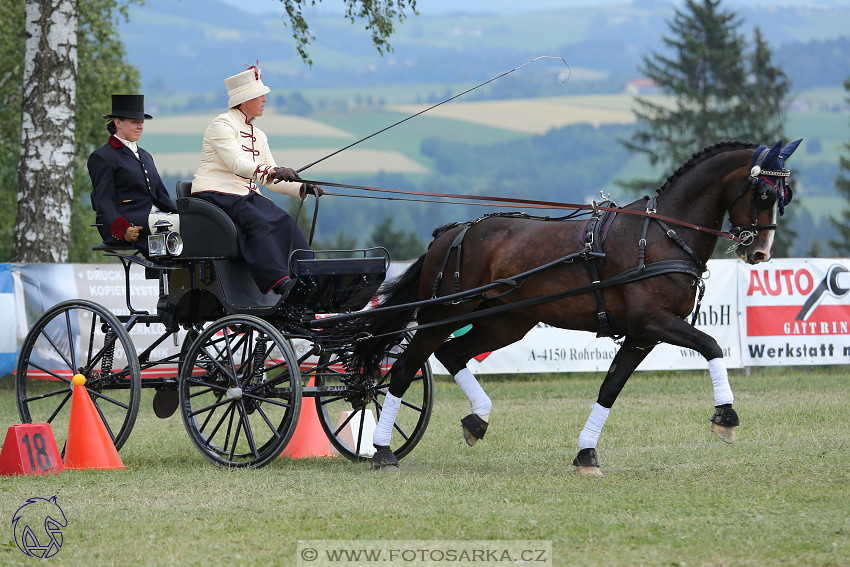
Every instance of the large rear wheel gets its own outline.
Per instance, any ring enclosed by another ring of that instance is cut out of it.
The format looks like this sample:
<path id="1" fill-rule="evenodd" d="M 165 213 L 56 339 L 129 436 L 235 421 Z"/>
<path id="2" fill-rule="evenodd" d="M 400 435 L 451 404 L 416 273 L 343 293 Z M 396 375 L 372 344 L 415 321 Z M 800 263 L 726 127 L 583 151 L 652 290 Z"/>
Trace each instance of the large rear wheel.
<path id="1" fill-rule="evenodd" d="M 63 454 L 68 432 L 73 387 L 70 382 L 75 374 L 82 374 L 86 379 L 85 387 L 116 448 L 120 449 L 129 436 L 138 414 L 141 392 L 141 371 L 136 351 L 128 334 L 118 319 L 106 308 L 96 303 L 83 300 L 70 300 L 56 305 L 46 311 L 30 330 L 25 339 L 18 358 L 15 378 L 18 410 L 23 423 L 49 423 L 58 446 Z"/>

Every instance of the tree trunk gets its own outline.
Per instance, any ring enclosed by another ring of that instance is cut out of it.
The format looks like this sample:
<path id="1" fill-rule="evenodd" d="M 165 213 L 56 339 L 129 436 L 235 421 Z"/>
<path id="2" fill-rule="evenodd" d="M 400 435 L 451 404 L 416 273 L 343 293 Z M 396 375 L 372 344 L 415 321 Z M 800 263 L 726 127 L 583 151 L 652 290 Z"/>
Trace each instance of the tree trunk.
<path id="1" fill-rule="evenodd" d="M 26 0 L 26 37 L 23 82 L 21 152 L 18 170 L 18 205 L 12 256 L 12 261 L 28 263 L 46 263 L 67 262 L 70 236 L 75 134 L 75 104 L 76 92 L 78 0 Z"/>

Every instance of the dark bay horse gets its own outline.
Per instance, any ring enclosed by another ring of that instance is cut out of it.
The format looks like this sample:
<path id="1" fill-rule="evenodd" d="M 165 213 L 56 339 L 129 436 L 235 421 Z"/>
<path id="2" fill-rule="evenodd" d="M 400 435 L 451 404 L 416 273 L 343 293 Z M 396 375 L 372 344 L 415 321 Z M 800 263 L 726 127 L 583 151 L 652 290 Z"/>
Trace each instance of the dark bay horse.
<path id="1" fill-rule="evenodd" d="M 698 152 L 670 176 L 652 199 L 645 197 L 606 216 L 595 213 L 590 220 L 557 220 L 494 215 L 436 229 L 428 251 L 382 291 L 381 307 L 400 306 L 449 295 L 464 299 L 429 303 L 422 307 L 389 309 L 366 318 L 367 339 L 356 343 L 353 362 L 366 373 L 377 374 L 382 354 L 414 318 L 419 326 L 405 352 L 391 367 L 389 388 L 374 435 L 373 468 L 397 468 L 398 461 L 388 445 L 401 400 L 416 372 L 433 352 L 471 400 L 472 412 L 461 421 L 465 438 L 471 446 L 486 433 L 492 403 L 466 364 L 472 357 L 515 343 L 540 321 L 556 327 L 594 332 L 601 336 L 619 336 L 624 339 L 603 381 L 595 404 L 578 440 L 579 451 L 573 463 L 580 474 L 600 474 L 595 447 L 609 411 L 631 374 L 657 344 L 661 342 L 696 350 L 707 360 L 716 403 L 711 429 L 726 442 L 733 443 L 738 420 L 721 348 L 713 338 L 688 323 L 707 262 L 717 243 L 724 218 L 728 213 L 739 258 L 753 265 L 770 259 L 777 219 L 792 197 L 784 164 L 801 140 L 783 147 L 781 141 L 771 148 L 737 141 L 719 142 Z M 446 340 L 456 329 L 471 323 L 471 330 L 459 337 Z M 484 291 L 463 298 L 463 292 L 490 284 Z"/>

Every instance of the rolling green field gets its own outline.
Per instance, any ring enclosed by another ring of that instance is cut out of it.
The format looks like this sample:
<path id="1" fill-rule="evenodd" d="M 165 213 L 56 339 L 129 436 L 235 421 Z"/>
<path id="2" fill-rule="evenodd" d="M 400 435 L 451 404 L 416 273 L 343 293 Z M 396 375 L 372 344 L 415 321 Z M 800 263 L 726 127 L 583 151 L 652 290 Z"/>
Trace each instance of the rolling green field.
<path id="1" fill-rule="evenodd" d="M 552 541 L 555 565 L 841 566 L 850 564 L 850 403 L 847 367 L 756 369 L 750 377 L 734 371 L 731 379 L 742 424 L 737 445 L 726 445 L 710 434 L 711 386 L 706 372 L 636 373 L 613 409 L 598 445 L 604 478 L 575 477 L 571 465 L 578 435 L 599 387 L 602 375 L 518 376 L 515 381 L 484 377 L 483 384 L 495 404 L 487 437 L 470 449 L 462 440 L 458 420 L 468 412 L 468 403 L 453 382 L 438 380 L 432 421 L 421 443 L 401 463 L 400 473 L 380 473 L 339 458 L 281 459 L 260 470 L 216 470 L 191 445 L 178 414 L 164 421 L 155 418 L 146 395 L 134 431 L 121 453 L 128 471 L 69 471 L 46 477 L 0 477 L 0 511 L 8 520 L 0 531 L 0 564 L 30 565 L 15 545 L 8 519 L 30 497 L 56 497 L 68 519 L 62 550 L 50 561 L 62 565 L 218 565 L 244 563 L 255 565 L 295 565 L 298 540 L 516 540 Z M 0 382 L 0 426 L 18 422 L 10 379 Z"/>

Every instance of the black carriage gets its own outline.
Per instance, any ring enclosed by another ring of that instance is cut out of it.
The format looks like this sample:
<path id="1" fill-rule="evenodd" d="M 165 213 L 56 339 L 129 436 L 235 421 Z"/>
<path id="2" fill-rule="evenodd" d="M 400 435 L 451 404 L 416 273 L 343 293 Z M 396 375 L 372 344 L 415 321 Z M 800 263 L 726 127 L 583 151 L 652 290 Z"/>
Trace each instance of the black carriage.
<path id="1" fill-rule="evenodd" d="M 73 376 L 79 373 L 118 450 L 126 443 L 138 414 L 142 388 L 154 388 L 153 409 L 163 419 L 179 409 L 191 440 L 209 462 L 224 466 L 264 466 L 280 455 L 291 438 L 300 415 L 303 397 L 314 398 L 319 421 L 334 449 L 351 460 L 367 460 L 374 450 L 368 424 L 379 416 L 388 387 L 388 368 L 406 347 L 409 336 L 403 333 L 385 353 L 385 371 L 376 379 L 351 370 L 350 356 L 361 323 L 355 318 L 334 318 L 327 315 L 356 312 L 368 307 L 384 278 L 390 261 L 384 248 L 337 251 L 293 251 L 289 270 L 297 282 L 288 297 L 260 294 L 239 254 L 235 227 L 231 219 L 213 204 L 190 196 L 191 182 L 180 181 L 177 188 L 180 232 L 164 229 L 156 235 L 148 259 L 131 249 L 100 245 L 95 248 L 120 260 L 125 270 L 127 314 L 116 315 L 97 303 L 84 300 L 69 300 L 49 308 L 31 328 L 22 345 L 16 369 L 17 404 L 22 422 L 50 422 L 60 448 L 64 445 L 70 413 Z M 433 375 L 427 362 L 418 370 L 415 392 L 410 392 L 396 422 L 393 451 L 399 458 L 409 453 L 422 437 L 430 418 L 433 398 Z M 130 272 L 133 265 L 144 269 L 146 278 L 159 280 L 159 297 L 155 313 L 133 308 L 130 291 Z M 135 327 L 156 324 L 165 328 L 150 346 L 138 352 L 128 333 Z M 171 339 L 180 352 L 157 359 L 156 349 Z M 295 341 L 302 341 L 303 355 L 296 357 Z"/>

